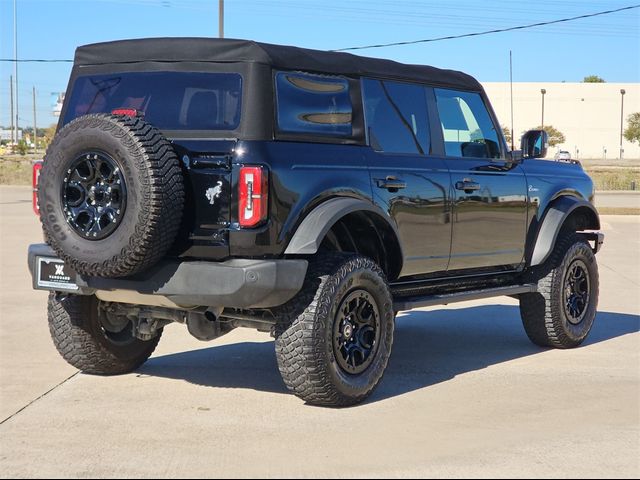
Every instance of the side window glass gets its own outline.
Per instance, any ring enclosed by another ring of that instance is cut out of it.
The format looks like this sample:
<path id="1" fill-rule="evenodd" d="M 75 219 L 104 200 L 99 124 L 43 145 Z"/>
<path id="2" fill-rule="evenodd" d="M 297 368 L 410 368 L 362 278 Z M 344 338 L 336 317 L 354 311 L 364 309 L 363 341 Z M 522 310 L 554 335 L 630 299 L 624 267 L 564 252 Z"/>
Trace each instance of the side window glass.
<path id="1" fill-rule="evenodd" d="M 501 152 L 498 134 L 480 94 L 469 92 L 463 92 L 446 89 L 435 88 L 435 92 L 440 120 L 444 137 L 446 155 L 457 157 L 492 158 L 501 158 Z"/>
<path id="2" fill-rule="evenodd" d="M 425 88 L 419 85 L 371 79 L 363 79 L 362 87 L 365 115 L 370 145 L 374 150 L 386 152 L 403 153 L 429 154 L 431 149 Z"/>
<path id="3" fill-rule="evenodd" d="M 286 72 L 277 72 L 276 79 L 277 122 L 280 132 L 290 133 L 346 137 L 352 137 L 352 110 L 348 80 L 344 78 Z"/>

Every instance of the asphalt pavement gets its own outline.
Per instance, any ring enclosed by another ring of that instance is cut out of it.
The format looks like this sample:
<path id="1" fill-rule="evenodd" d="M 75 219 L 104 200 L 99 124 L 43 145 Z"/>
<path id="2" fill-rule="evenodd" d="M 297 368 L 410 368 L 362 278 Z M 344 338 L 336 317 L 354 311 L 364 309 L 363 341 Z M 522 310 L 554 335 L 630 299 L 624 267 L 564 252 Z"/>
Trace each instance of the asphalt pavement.
<path id="1" fill-rule="evenodd" d="M 640 474 L 640 216 L 604 216 L 605 247 L 598 255 L 601 283 L 599 312 L 592 334 L 581 348 L 564 351 L 538 348 L 529 342 L 521 326 L 516 300 L 501 298 L 400 313 L 390 366 L 379 388 L 365 404 L 347 409 L 312 408 L 286 392 L 277 370 L 272 339 L 268 335 L 241 329 L 210 343 L 197 342 L 180 324 L 167 327 L 156 354 L 136 372 L 118 377 L 99 377 L 81 374 L 61 360 L 50 340 L 46 320 L 46 293 L 32 291 L 26 263 L 26 245 L 41 240 L 39 225 L 31 210 L 29 188 L 0 186 L 0 477 L 319 477 L 534 477 L 638 478 Z"/>

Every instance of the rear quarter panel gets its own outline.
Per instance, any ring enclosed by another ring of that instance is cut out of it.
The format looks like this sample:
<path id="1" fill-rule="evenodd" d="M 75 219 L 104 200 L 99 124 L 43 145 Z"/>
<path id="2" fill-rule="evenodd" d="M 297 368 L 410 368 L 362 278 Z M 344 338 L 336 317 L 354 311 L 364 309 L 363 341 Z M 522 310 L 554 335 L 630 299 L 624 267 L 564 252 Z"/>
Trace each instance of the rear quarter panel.
<path id="1" fill-rule="evenodd" d="M 241 165 L 263 165 L 269 168 L 269 220 L 264 226 L 249 230 L 233 229 L 238 219 L 237 198 L 232 202 L 230 240 L 231 256 L 269 257 L 282 255 L 296 228 L 308 213 L 323 201 L 337 196 L 357 198 L 371 202 L 372 196 L 370 181 L 363 148 L 356 145 L 342 145 L 280 141 L 275 142 L 239 142 L 233 167 L 233 177 L 237 183 L 238 176 L 237 172 Z M 232 190 L 237 193 L 237 186 Z"/>

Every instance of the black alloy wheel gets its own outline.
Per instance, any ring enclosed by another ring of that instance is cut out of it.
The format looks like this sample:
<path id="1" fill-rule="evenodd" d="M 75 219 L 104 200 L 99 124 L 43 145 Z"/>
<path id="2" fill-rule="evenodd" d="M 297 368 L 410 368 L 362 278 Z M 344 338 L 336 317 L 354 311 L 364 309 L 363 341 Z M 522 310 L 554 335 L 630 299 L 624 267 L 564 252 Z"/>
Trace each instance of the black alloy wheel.
<path id="1" fill-rule="evenodd" d="M 120 167 L 113 158 L 104 153 L 94 152 L 88 152 L 77 157 L 67 171 L 63 181 L 65 185 L 62 191 L 62 206 L 68 223 L 76 233 L 89 240 L 101 240 L 109 236 L 118 226 L 124 216 L 126 205 L 126 186 L 124 176 Z"/>
<path id="2" fill-rule="evenodd" d="M 350 293 L 343 301 L 338 310 L 334 323 L 334 338 L 333 347 L 336 360 L 345 373 L 356 375 L 365 371 L 372 363 L 379 345 L 380 327 L 380 317 L 379 310 L 374 299 L 367 291 L 359 289 Z"/>
<path id="3" fill-rule="evenodd" d="M 590 287 L 590 281 L 587 267 L 582 260 L 576 259 L 569 267 L 566 274 L 564 284 L 564 304 L 565 314 L 569 322 L 574 325 L 577 325 L 583 321 L 589 305 Z"/>

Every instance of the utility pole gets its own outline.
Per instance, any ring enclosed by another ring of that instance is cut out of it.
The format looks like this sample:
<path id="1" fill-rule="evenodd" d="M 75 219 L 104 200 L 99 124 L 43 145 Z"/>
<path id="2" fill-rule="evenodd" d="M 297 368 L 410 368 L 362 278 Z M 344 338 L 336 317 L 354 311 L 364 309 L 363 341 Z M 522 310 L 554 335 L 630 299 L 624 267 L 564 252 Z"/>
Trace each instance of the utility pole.
<path id="1" fill-rule="evenodd" d="M 34 148 L 34 153 L 37 154 L 37 130 L 36 109 L 36 94 L 35 85 L 33 88 L 33 116 Z"/>
<path id="2" fill-rule="evenodd" d="M 515 150 L 514 145 L 514 141 L 515 133 L 514 129 L 513 100 L 513 77 L 512 56 L 512 52 L 511 49 L 509 53 L 510 67 L 510 98 L 511 120 L 511 151 Z"/>
<path id="3" fill-rule="evenodd" d="M 619 149 L 620 153 L 620 160 L 622 160 L 624 155 L 623 142 L 623 138 L 624 116 L 624 96 L 626 92 L 624 88 L 620 90 L 621 98 L 621 109 L 620 132 L 620 145 Z"/>
<path id="4" fill-rule="evenodd" d="M 219 0 L 219 38 L 224 38 L 224 0 Z"/>
<path id="5" fill-rule="evenodd" d="M 15 139 L 16 145 L 18 142 L 19 121 L 18 92 L 18 40 L 17 27 L 17 0 L 14 0 L 14 67 L 15 89 Z"/>
<path id="6" fill-rule="evenodd" d="M 10 119 L 11 141 L 12 148 L 13 148 L 14 140 L 14 108 L 13 85 L 13 76 L 10 76 L 10 113 L 11 111 Z"/>

